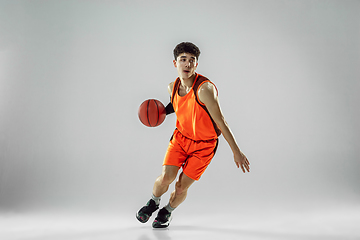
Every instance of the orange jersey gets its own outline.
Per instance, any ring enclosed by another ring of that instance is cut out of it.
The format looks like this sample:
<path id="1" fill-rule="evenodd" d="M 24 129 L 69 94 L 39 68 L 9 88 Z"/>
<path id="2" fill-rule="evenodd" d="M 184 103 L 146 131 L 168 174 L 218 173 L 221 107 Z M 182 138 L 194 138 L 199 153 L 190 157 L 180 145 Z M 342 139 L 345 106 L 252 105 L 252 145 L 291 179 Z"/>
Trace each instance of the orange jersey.
<path id="1" fill-rule="evenodd" d="M 201 75 L 196 73 L 195 79 L 191 90 L 184 96 L 180 96 L 178 92 L 181 81 L 178 77 L 175 82 L 173 87 L 171 101 L 175 112 L 177 117 L 176 128 L 186 137 L 195 141 L 217 139 L 221 132 L 212 118 L 205 105 L 198 100 L 197 92 L 199 88 L 203 83 L 212 81 Z"/>

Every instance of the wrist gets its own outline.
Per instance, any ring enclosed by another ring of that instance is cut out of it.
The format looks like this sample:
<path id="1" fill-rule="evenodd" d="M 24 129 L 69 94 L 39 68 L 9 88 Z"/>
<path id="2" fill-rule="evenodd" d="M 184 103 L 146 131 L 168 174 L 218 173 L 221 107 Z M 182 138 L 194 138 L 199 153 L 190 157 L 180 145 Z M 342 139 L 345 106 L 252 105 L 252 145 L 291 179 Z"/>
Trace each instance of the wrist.
<path id="1" fill-rule="evenodd" d="M 233 154 L 235 155 L 239 155 L 237 154 L 241 155 L 241 151 L 237 145 L 236 147 L 232 148 Z"/>

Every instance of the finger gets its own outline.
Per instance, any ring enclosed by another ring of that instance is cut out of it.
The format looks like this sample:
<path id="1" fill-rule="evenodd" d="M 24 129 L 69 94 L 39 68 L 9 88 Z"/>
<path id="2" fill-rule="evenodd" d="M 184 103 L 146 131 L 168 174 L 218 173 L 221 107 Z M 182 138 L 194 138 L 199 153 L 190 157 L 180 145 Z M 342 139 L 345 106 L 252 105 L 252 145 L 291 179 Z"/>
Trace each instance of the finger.
<path id="1" fill-rule="evenodd" d="M 241 168 L 244 173 L 245 173 L 245 170 L 243 165 L 241 165 Z"/>
<path id="2" fill-rule="evenodd" d="M 249 166 L 245 161 L 244 166 L 246 169 L 248 173 L 250 168 Z"/>
<path id="3" fill-rule="evenodd" d="M 237 166 L 238 169 L 240 166 L 241 165 L 237 162 L 235 162 Z"/>

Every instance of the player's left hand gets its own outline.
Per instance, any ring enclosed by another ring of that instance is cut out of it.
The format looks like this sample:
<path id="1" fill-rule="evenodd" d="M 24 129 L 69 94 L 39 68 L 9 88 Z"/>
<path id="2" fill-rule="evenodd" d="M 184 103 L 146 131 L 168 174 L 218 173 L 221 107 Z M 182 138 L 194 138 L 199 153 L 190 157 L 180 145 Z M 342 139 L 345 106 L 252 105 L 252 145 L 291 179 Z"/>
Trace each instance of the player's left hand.
<path id="1" fill-rule="evenodd" d="M 238 153 L 234 154 L 234 160 L 238 168 L 242 167 L 241 168 L 244 173 L 247 171 L 248 173 L 250 170 L 250 166 L 249 166 L 250 164 L 246 156 L 240 151 Z"/>

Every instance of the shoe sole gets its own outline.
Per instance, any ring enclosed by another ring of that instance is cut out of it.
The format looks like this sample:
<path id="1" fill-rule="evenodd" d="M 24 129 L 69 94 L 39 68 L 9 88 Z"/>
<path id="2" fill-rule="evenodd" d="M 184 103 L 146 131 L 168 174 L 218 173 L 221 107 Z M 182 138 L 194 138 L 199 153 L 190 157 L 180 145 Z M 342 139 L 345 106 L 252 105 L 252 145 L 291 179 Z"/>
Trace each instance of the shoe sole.
<path id="1" fill-rule="evenodd" d="M 172 219 L 172 215 L 169 220 L 166 222 L 162 224 L 156 225 L 155 224 L 154 225 L 155 221 L 153 222 L 152 227 L 155 228 L 165 228 L 169 227 L 170 223 Z"/>

